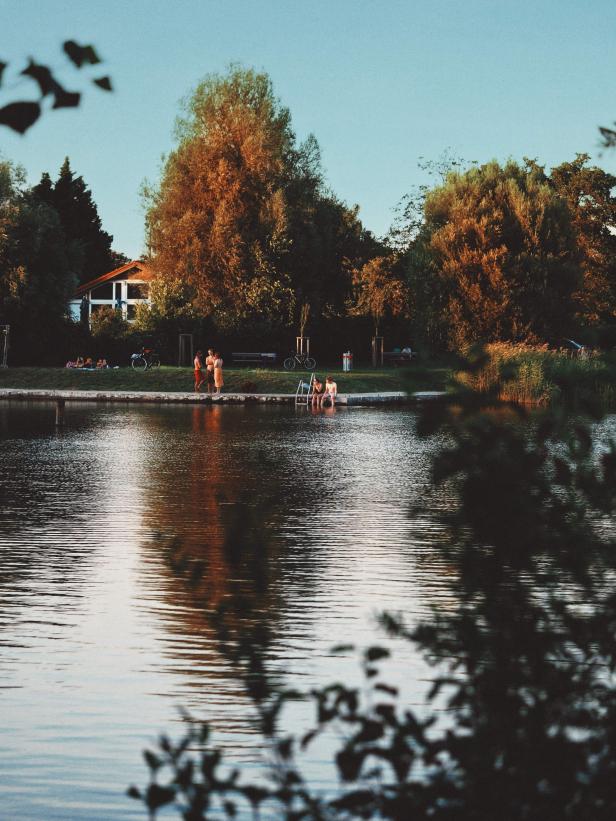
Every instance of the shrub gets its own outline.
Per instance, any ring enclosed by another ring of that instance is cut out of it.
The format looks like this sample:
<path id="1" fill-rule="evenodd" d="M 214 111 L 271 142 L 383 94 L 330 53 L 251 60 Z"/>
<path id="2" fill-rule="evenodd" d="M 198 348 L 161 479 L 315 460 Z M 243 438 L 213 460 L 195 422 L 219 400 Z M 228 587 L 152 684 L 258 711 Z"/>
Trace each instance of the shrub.
<path id="1" fill-rule="evenodd" d="M 128 322 L 123 319 L 121 312 L 111 307 L 104 306 L 92 314 L 91 319 L 91 333 L 94 338 L 101 338 L 117 340 L 124 339 L 129 332 L 130 326 Z"/>

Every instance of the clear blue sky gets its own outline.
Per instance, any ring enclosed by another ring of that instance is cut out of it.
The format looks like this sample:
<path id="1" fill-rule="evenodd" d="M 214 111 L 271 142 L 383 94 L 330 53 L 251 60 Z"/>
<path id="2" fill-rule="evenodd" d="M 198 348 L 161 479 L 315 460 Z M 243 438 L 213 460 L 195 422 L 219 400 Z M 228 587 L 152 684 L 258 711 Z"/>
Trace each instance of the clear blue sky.
<path id="1" fill-rule="evenodd" d="M 616 173 L 616 153 L 598 157 L 598 125 L 616 121 L 616 3 L 612 0 L 285 0 L 0 0 L 0 60 L 22 61 L 29 55 L 62 67 L 61 41 L 70 38 L 95 44 L 116 87 L 112 96 L 89 87 L 78 110 L 50 112 L 24 138 L 0 129 L 0 153 L 26 167 L 31 183 L 46 169 L 55 176 L 66 154 L 91 188 L 105 227 L 115 236 L 114 247 L 134 257 L 143 250 L 143 218 L 138 189 L 145 178 L 156 180 L 162 154 L 172 147 L 172 130 L 180 99 L 207 73 L 223 71 L 232 60 L 269 72 L 280 100 L 290 108 L 298 137 L 313 132 L 320 142 L 326 174 L 334 191 L 349 203 L 359 203 L 365 225 L 379 235 L 387 231 L 399 198 L 426 178 L 417 166 L 418 158 L 436 159 L 446 148 L 468 160 L 535 157 L 550 167 L 585 150 L 604 168 Z"/>

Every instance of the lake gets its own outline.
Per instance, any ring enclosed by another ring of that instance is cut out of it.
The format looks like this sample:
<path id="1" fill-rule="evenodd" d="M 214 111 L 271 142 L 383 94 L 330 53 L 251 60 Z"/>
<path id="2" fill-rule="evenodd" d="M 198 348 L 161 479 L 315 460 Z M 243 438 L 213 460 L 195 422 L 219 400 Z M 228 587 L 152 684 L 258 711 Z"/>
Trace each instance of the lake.
<path id="1" fill-rule="evenodd" d="M 442 534 L 436 514 L 452 502 L 443 491 L 436 495 L 429 482 L 430 457 L 436 441 L 417 438 L 415 412 L 403 409 L 343 409 L 316 414 L 304 408 L 243 406 L 207 407 L 67 404 L 65 428 L 55 429 L 52 404 L 0 404 L 0 553 L 2 561 L 0 608 L 0 708 L 3 744 L 0 756 L 0 816 L 12 819 L 144 819 L 140 806 L 124 795 L 129 783 L 145 784 L 147 774 L 140 751 L 161 733 L 181 734 L 178 706 L 212 722 L 215 737 L 232 759 L 253 767 L 260 757 L 250 710 L 231 666 L 220 654 L 201 600 L 168 565 L 165 546 L 176 537 L 187 553 L 207 560 L 204 583 L 210 603 L 223 602 L 233 584 L 251 586 L 251 578 L 235 578 L 222 549 L 226 521 L 244 511 L 266 511 L 272 534 L 268 589 L 261 606 L 274 637 L 267 652 L 285 684 L 305 689 L 337 679 L 355 680 L 359 667 L 356 653 L 333 656 L 330 647 L 341 640 L 363 647 L 383 639 L 373 617 L 383 609 L 402 612 L 413 622 L 432 605 L 447 607 L 447 568 L 435 548 Z M 390 680 L 400 684 L 409 703 L 422 706 L 429 670 L 410 645 L 396 642 L 394 657 L 386 666 Z M 327 750 L 315 749 L 307 767 L 316 782 L 328 784 Z M 307 717 L 289 715 L 290 730 Z"/>

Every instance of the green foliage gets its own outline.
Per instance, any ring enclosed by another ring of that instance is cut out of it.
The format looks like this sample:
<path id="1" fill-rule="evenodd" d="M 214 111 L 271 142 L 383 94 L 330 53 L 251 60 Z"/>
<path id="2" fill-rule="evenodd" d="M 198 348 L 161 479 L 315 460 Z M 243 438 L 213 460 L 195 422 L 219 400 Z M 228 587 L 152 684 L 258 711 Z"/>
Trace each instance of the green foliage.
<path id="1" fill-rule="evenodd" d="M 535 161 L 526 159 L 523 166 L 510 162 L 502 168 L 495 163 L 460 171 L 464 163 L 444 160 L 432 170 L 441 181 L 432 191 L 425 185 L 404 200 L 389 240 L 406 253 L 412 295 L 414 338 L 423 346 L 457 349 L 475 341 L 543 341 L 573 333 L 578 325 L 607 327 L 614 322 L 616 299 L 616 177 L 590 164 L 588 155 L 580 154 L 548 172 Z"/>
<path id="2" fill-rule="evenodd" d="M 399 253 L 408 252 L 412 247 L 424 224 L 424 211 L 426 198 L 430 192 L 431 186 L 425 183 L 415 187 L 412 192 L 403 196 L 395 209 L 395 218 L 388 235 L 387 240 L 388 244 Z M 433 181 L 432 187 L 445 184 L 448 174 L 454 172 L 462 173 L 478 163 L 474 161 L 469 162 L 452 154 L 451 149 L 447 149 L 435 160 L 430 160 L 420 157 L 417 166 L 423 172 Z"/>
<path id="3" fill-rule="evenodd" d="M 109 339 L 117 340 L 124 339 L 130 331 L 130 326 L 128 322 L 122 318 L 121 312 L 111 307 L 103 306 L 92 314 L 90 325 L 92 336 L 95 338 L 99 337 Z"/>
<path id="4" fill-rule="evenodd" d="M 260 334 L 268 335 L 280 328 L 288 328 L 292 323 L 295 304 L 295 297 L 287 276 L 277 280 L 265 274 L 260 274 L 238 287 L 238 294 L 242 296 L 238 306 L 234 311 L 221 310 L 217 317 L 217 327 L 223 331 L 241 330 L 243 334 L 253 335 Z"/>
<path id="5" fill-rule="evenodd" d="M 0 107 L 0 125 L 4 125 L 21 134 L 25 133 L 40 117 L 47 101 L 51 101 L 51 109 L 56 109 L 79 106 L 81 93 L 67 90 L 59 81 L 57 76 L 49 67 L 38 63 L 30 59 L 27 65 L 17 76 L 26 78 L 36 85 L 40 97 L 38 101 L 26 100 L 12 101 Z M 71 64 L 78 69 L 87 66 L 98 65 L 101 61 L 93 45 L 81 45 L 72 40 L 63 43 L 63 49 Z M 91 79 L 95 85 L 105 91 L 112 91 L 111 81 L 108 75 Z M 0 93 L 8 64 L 0 60 Z"/>
<path id="6" fill-rule="evenodd" d="M 149 288 L 149 304 L 141 303 L 136 306 L 135 328 L 145 331 L 155 331 L 163 322 L 176 321 L 183 322 L 194 318 L 193 300 L 194 292 L 192 288 L 180 279 L 158 278 L 151 281 Z"/>
<path id="7" fill-rule="evenodd" d="M 177 357 L 178 333 L 194 333 L 198 338 L 208 333 L 202 320 L 194 308 L 194 288 L 180 279 L 159 277 L 151 281 L 149 292 L 150 304 L 142 303 L 136 306 L 135 320 L 132 326 L 135 331 L 150 339 L 156 340 L 156 348 L 166 361 L 173 361 Z"/>
<path id="8" fill-rule="evenodd" d="M 547 183 L 539 169 L 522 167 L 510 161 L 503 167 L 494 162 L 461 173 L 451 172 L 443 184 L 426 195 L 424 209 L 425 222 L 416 240 L 410 273 L 413 313 L 430 327 L 433 341 L 455 351 L 476 341 L 542 341 L 551 336 L 563 336 L 572 325 L 575 313 L 574 294 L 581 284 L 580 254 L 569 208 Z"/>

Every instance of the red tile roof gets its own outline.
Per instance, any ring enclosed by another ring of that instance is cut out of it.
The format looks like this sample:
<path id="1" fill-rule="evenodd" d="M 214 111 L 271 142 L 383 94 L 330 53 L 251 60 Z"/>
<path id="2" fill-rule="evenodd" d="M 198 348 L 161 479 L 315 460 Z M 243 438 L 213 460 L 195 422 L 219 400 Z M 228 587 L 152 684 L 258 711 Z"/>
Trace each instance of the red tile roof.
<path id="1" fill-rule="evenodd" d="M 75 292 L 75 297 L 80 297 L 86 292 L 103 283 L 117 278 L 121 278 L 121 275 L 129 271 L 133 268 L 138 268 L 140 271 L 140 277 L 145 280 L 149 280 L 153 278 L 153 273 L 149 267 L 141 260 L 134 260 L 79 286 Z"/>

